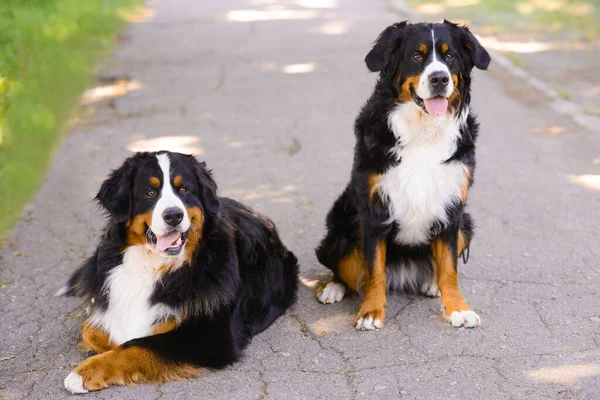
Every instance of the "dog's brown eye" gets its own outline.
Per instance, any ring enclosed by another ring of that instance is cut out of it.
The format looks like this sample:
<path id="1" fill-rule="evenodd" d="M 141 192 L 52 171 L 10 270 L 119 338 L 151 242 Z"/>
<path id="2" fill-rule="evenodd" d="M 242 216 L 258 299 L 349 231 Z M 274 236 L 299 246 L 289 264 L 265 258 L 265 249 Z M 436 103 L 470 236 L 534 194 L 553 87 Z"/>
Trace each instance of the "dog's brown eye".
<path id="1" fill-rule="evenodd" d="M 415 53 L 412 57 L 413 60 L 417 61 L 421 61 L 422 59 L 422 55 L 419 53 Z"/>
<path id="2" fill-rule="evenodd" d="M 183 187 L 180 187 L 179 189 L 179 193 L 182 194 L 186 193 L 187 191 L 187 189 Z"/>
<path id="3" fill-rule="evenodd" d="M 150 197 L 154 197 L 156 195 L 156 191 L 154 190 L 148 190 L 146 193 L 147 196 Z"/>
<path id="4" fill-rule="evenodd" d="M 446 52 L 445 58 L 446 56 L 446 60 L 450 61 L 451 60 L 455 57 L 454 56 L 452 53 L 448 52 L 447 54 Z"/>

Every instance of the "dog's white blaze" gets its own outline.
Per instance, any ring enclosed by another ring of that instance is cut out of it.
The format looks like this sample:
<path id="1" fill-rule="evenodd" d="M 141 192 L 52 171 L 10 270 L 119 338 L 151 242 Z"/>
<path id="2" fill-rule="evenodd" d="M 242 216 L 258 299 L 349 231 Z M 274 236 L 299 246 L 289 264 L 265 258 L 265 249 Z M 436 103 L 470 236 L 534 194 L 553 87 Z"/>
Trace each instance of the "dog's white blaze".
<path id="1" fill-rule="evenodd" d="M 456 151 L 461 117 L 446 116 L 434 118 L 423 117 L 419 107 L 412 102 L 397 105 L 388 117 L 388 124 L 398 140 L 398 144 L 393 150 L 400 162 L 397 166 L 389 169 L 382 176 L 377 186 L 389 203 L 391 216 L 389 222 L 396 221 L 400 226 L 397 241 L 404 244 L 422 244 L 429 240 L 429 229 L 434 221 L 439 220 L 444 224 L 448 222 L 446 208 L 450 203 L 460 201 L 461 192 L 467 178 L 467 167 L 459 162 L 444 163 Z"/>
<path id="2" fill-rule="evenodd" d="M 190 226 L 190 220 L 185 206 L 180 198 L 174 192 L 170 176 L 170 159 L 168 154 L 164 153 L 156 156 L 163 175 L 163 185 L 159 199 L 156 204 L 152 216 L 152 223 L 151 230 L 158 236 L 163 236 L 173 229 L 173 228 L 166 224 L 162 216 L 163 212 L 169 208 L 176 207 L 182 210 L 184 214 L 183 219 L 179 226 L 179 231 L 186 232 Z"/>
<path id="3" fill-rule="evenodd" d="M 434 29 L 431 30 L 432 38 L 432 53 L 433 57 L 431 62 L 426 67 L 422 74 L 417 91 L 418 96 L 423 99 L 428 99 L 432 97 L 431 88 L 429 82 L 429 77 L 432 73 L 440 71 L 445 72 L 445 73 L 449 79 L 449 83 L 446 87 L 445 96 L 446 98 L 450 96 L 454 89 L 453 83 L 448 66 L 438 60 L 436 50 Z"/>
<path id="4" fill-rule="evenodd" d="M 132 246 L 125 251 L 122 264 L 112 269 L 107 278 L 104 288 L 108 295 L 108 307 L 105 311 L 97 310 L 90 317 L 91 324 L 102 328 L 109 333 L 111 341 L 117 345 L 121 344 L 132 339 L 152 335 L 152 324 L 173 317 L 180 317 L 176 309 L 163 305 L 150 305 L 150 297 L 160 276 L 156 272 L 164 263 L 164 258 L 150 251 L 144 246 Z"/>

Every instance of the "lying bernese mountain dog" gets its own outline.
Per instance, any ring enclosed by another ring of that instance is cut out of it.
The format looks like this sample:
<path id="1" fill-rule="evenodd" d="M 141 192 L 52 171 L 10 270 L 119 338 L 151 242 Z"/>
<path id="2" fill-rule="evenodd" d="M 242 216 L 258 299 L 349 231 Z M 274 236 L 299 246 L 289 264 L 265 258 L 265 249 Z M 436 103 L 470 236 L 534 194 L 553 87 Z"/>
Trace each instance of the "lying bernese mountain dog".
<path id="1" fill-rule="evenodd" d="M 155 153 L 138 153 L 131 157 L 102 184 L 97 199 L 110 217 L 95 253 L 73 275 L 59 294 L 78 295 L 88 304 L 88 316 L 82 327 L 83 348 L 99 354 L 85 360 L 66 377 L 64 384 L 71 393 L 84 393 L 114 385 L 161 382 L 197 376 L 206 368 L 221 368 L 236 361 L 253 336 L 265 330 L 296 301 L 298 265 L 297 259 L 283 244 L 272 221 L 234 200 L 217 197 L 217 186 L 204 164 L 189 155 L 162 151 Z"/>
<path id="2" fill-rule="evenodd" d="M 363 302 L 355 319 L 355 327 L 361 331 L 383 328 L 386 308 L 386 294 L 388 290 L 432 296 L 440 296 L 444 317 L 455 327 L 477 327 L 481 319 L 464 300 L 458 286 L 457 263 L 459 255 L 467 256 L 473 233 L 471 217 L 465 211 L 468 190 L 472 183 L 475 164 L 475 141 L 479 126 L 470 108 L 471 72 L 473 68 L 487 69 L 491 57 L 467 28 L 445 21 L 439 24 L 401 22 L 385 28 L 364 60 L 370 71 L 380 73 L 375 89 L 356 119 L 354 161 L 350 182 L 327 215 L 327 234 L 316 251 L 319 262 L 334 272 L 333 278 L 320 287 L 317 294 L 320 301 L 325 304 L 340 301 L 348 289 L 364 294 Z"/>

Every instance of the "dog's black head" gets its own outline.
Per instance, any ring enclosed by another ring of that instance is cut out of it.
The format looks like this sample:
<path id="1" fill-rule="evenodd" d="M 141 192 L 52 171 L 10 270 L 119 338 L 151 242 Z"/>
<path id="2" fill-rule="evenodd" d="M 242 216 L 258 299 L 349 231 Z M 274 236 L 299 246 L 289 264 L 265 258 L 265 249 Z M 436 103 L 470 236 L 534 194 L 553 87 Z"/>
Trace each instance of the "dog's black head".
<path id="1" fill-rule="evenodd" d="M 194 252 L 200 240 L 203 226 L 206 220 L 216 218 L 220 208 L 220 203 L 216 193 L 217 187 L 204 163 L 198 162 L 193 156 L 162 151 L 154 153 L 138 153 L 128 159 L 104 181 L 96 198 L 99 202 L 118 223 L 124 224 L 127 231 L 127 241 L 129 245 L 147 245 L 156 253 L 166 256 L 180 256 L 185 248 L 188 255 Z"/>
<path id="2" fill-rule="evenodd" d="M 379 36 L 374 46 L 364 60 L 371 72 L 380 72 L 380 77 L 394 86 L 397 102 L 413 102 L 431 116 L 443 116 L 448 112 L 457 113 L 462 103 L 469 103 L 470 75 L 474 66 L 480 69 L 486 69 L 492 59 L 467 27 L 445 21 L 441 24 L 411 24 L 407 22 L 401 22 L 388 27 Z"/>

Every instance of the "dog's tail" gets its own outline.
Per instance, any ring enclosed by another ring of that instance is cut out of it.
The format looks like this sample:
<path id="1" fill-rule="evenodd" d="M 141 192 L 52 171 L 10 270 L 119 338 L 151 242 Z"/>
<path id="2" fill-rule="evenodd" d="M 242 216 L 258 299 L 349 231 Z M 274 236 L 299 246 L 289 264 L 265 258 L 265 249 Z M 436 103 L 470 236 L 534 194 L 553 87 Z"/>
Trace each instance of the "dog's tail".
<path id="1" fill-rule="evenodd" d="M 65 285 L 60 288 L 54 295 L 58 297 L 63 296 L 76 296 L 76 287 L 81 277 L 83 268 L 81 267 L 75 271 Z"/>
<path id="2" fill-rule="evenodd" d="M 54 296 L 73 296 L 86 297 L 92 294 L 96 280 L 92 278 L 97 275 L 98 250 L 96 250 L 94 254 L 89 258 L 78 268 L 73 273 L 65 285 L 56 292 Z"/>

